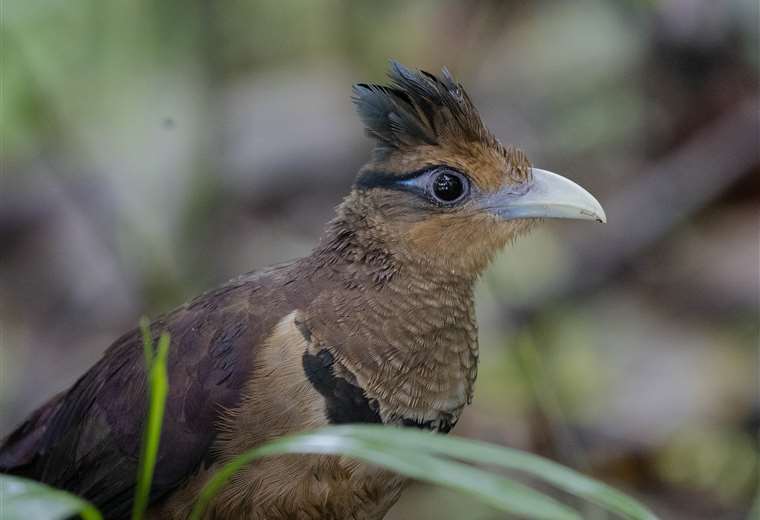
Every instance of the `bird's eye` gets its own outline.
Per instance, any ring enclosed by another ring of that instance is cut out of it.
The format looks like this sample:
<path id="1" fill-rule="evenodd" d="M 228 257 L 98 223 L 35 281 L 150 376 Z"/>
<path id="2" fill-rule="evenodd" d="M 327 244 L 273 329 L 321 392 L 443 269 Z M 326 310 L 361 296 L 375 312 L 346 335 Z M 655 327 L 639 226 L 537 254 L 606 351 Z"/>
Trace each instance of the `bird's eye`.
<path id="1" fill-rule="evenodd" d="M 467 192 L 468 188 L 468 180 L 462 174 L 449 170 L 444 170 L 434 174 L 432 180 L 432 194 L 437 201 L 447 204 L 450 204 L 461 200 Z"/>

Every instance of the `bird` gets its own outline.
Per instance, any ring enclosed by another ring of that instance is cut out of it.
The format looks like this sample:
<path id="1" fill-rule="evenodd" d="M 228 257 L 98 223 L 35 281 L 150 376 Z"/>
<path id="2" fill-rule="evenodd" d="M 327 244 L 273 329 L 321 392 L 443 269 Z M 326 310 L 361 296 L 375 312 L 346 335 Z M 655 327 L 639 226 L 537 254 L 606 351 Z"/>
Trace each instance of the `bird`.
<path id="1" fill-rule="evenodd" d="M 187 519 L 202 487 L 221 466 L 243 452 L 285 435 L 337 424 L 371 423 L 449 433 L 472 398 L 479 357 L 473 286 L 496 253 L 549 217 L 607 221 L 603 208 L 589 192 L 565 177 L 533 167 L 524 151 L 503 144 L 486 127 L 470 96 L 445 67 L 436 75 L 391 61 L 386 84 L 355 83 L 351 98 L 374 148 L 309 256 L 239 276 L 152 321 L 150 333 L 156 339 L 164 330 L 172 338 L 168 361 L 169 391 L 147 518 Z M 45 403 L 4 439 L 0 451 L 0 471 L 38 480 L 88 499 L 108 518 L 128 518 L 131 511 L 146 409 L 147 388 L 141 333 L 138 328 L 119 337 L 78 381 Z M 398 499 L 407 481 L 395 473 L 345 457 L 321 455 L 288 455 L 258 459 L 234 475 L 210 503 L 206 519 L 381 519 Z"/>

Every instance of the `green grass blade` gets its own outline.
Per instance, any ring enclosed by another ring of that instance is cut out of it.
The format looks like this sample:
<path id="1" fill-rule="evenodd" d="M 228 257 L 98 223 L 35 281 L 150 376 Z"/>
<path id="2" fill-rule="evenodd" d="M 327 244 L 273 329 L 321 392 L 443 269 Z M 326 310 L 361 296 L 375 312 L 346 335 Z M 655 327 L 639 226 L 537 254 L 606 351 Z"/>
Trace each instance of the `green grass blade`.
<path id="1" fill-rule="evenodd" d="M 420 435 L 420 432 L 400 428 L 393 436 L 392 442 L 395 446 L 413 450 L 423 450 L 432 454 L 442 455 L 470 462 L 490 465 L 523 472 L 543 480 L 561 489 L 605 508 L 626 518 L 638 520 L 655 520 L 656 516 L 643 505 L 612 487 L 585 476 L 571 469 L 539 456 L 514 449 L 472 440 L 454 437 Z M 373 426 L 356 425 L 339 427 L 341 434 L 353 438 L 357 437 L 371 441 L 386 442 L 390 440 L 384 429 Z"/>
<path id="2" fill-rule="evenodd" d="M 454 489 L 471 495 L 500 510 L 528 518 L 548 520 L 580 520 L 580 515 L 553 499 L 514 481 L 452 460 L 430 455 L 421 450 L 415 451 L 377 439 L 370 440 L 347 434 L 339 428 L 328 428 L 312 433 L 295 435 L 280 439 L 249 451 L 231 461 L 215 474 L 203 489 L 191 515 L 191 520 L 200 520 L 213 497 L 236 472 L 257 458 L 271 455 L 291 453 L 330 454 L 348 456 L 389 469 L 409 477 Z M 390 438 L 400 430 L 396 428 L 383 428 Z M 418 435 L 428 437 L 431 435 L 417 432 Z"/>
<path id="3" fill-rule="evenodd" d="M 140 324 L 143 335 L 144 349 L 147 363 L 149 406 L 147 419 L 143 432 L 143 436 L 132 515 L 132 520 L 141 520 L 144 516 L 149 502 L 151 485 L 158 452 L 168 386 L 167 361 L 170 340 L 168 334 L 163 333 L 159 339 L 157 351 L 154 355 L 148 320 L 141 320 Z"/>
<path id="4" fill-rule="evenodd" d="M 96 508 L 86 501 L 73 495 L 38 482 L 9 475 L 0 474 L 0 517 L 4 520 L 62 520 L 78 514 L 85 520 L 102 520 L 102 516 Z"/>

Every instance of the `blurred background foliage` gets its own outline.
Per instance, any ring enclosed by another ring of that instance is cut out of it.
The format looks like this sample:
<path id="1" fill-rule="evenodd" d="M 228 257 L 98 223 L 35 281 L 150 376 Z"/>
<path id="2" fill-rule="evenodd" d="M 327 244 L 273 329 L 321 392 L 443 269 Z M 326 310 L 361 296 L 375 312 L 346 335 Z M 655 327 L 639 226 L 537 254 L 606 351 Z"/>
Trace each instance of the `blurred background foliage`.
<path id="1" fill-rule="evenodd" d="M 158 314 L 237 274 L 308 253 L 371 148 L 349 102 L 352 82 L 383 80 L 388 58 L 433 71 L 446 64 L 470 91 L 488 125 L 503 141 L 523 147 L 536 165 L 573 177 L 599 197 L 608 213 L 608 226 L 553 221 L 508 249 L 483 278 L 477 293 L 481 332 L 481 371 L 475 400 L 456 433 L 539 452 L 637 495 L 665 518 L 744 518 L 757 488 L 759 259 L 760 139 L 758 132 L 758 3 L 754 0 L 480 1 L 192 1 L 8 0 L 2 3 L 0 129 L 0 436 L 49 396 L 72 383 L 120 333 L 134 326 L 142 313 Z M 410 489 L 388 518 L 500 518 L 494 511 L 447 492 L 419 485 Z"/>

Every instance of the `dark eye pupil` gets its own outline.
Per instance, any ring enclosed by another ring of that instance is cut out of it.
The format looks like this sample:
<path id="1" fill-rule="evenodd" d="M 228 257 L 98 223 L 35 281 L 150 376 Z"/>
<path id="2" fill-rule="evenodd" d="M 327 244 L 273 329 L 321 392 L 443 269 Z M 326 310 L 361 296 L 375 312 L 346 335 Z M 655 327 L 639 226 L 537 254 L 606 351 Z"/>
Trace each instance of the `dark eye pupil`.
<path id="1" fill-rule="evenodd" d="M 458 176 L 446 173 L 440 173 L 435 179 L 433 185 L 434 195 L 443 201 L 448 202 L 454 201 L 462 195 L 464 188 L 462 181 Z"/>

